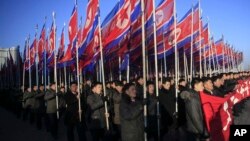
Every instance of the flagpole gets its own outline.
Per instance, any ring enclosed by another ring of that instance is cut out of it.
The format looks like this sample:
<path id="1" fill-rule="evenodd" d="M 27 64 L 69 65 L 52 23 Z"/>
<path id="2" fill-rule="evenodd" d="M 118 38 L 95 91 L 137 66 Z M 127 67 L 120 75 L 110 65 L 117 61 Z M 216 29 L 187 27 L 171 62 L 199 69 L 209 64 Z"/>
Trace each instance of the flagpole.
<path id="1" fill-rule="evenodd" d="M 158 59 L 157 44 L 156 29 L 156 21 L 155 6 L 155 0 L 153 0 L 153 25 L 154 35 L 153 33 L 154 37 L 154 55 L 155 71 L 155 82 L 156 86 L 155 87 L 157 100 L 158 98 L 159 96 L 159 88 L 158 90 L 159 85 L 158 82 L 159 84 L 158 71 Z M 158 140 L 160 140 L 160 122 L 159 115 L 160 117 L 159 104 L 159 100 L 158 100 L 157 101 L 157 122 Z M 165 56 L 165 45 L 164 47 L 164 58 Z M 166 72 L 166 67 L 165 70 Z M 164 37 L 164 34 L 163 35 Z"/>
<path id="2" fill-rule="evenodd" d="M 225 53 L 224 48 L 225 50 L 224 41 L 224 36 L 222 35 L 223 49 L 223 63 L 222 61 L 223 65 L 223 73 L 225 73 Z"/>
<path id="3" fill-rule="evenodd" d="M 209 24 L 209 19 L 207 16 L 208 24 L 207 22 L 208 26 L 208 39 L 209 53 L 209 73 L 210 79 L 212 77 L 212 73 L 211 60 L 211 47 L 212 49 L 210 38 Z"/>
<path id="4" fill-rule="evenodd" d="M 64 76 L 65 86 L 65 90 L 67 93 L 67 77 L 66 72 L 67 74 L 66 70 L 66 66 L 64 62 Z"/>
<path id="5" fill-rule="evenodd" d="M 175 58 L 175 109 L 177 115 L 178 111 L 178 102 L 177 104 L 178 93 L 177 89 L 178 85 L 178 73 L 177 75 L 178 71 L 177 73 L 178 69 L 177 63 L 178 57 L 177 42 L 177 35 L 176 31 L 177 21 L 176 5 L 176 1 L 174 0 L 174 37 L 175 35 L 174 42 Z"/>
<path id="6" fill-rule="evenodd" d="M 201 43 L 201 22 L 199 21 L 199 57 L 200 63 L 199 61 L 200 69 L 200 75 L 199 73 L 200 79 L 203 75 L 202 66 L 202 61 L 201 48 L 202 50 Z M 201 15 L 201 13 L 200 6 L 201 8 L 200 4 L 200 0 L 199 1 L 199 19 L 200 21 Z"/>
<path id="7" fill-rule="evenodd" d="M 192 23 L 190 24 L 192 24 L 191 29 L 191 50 L 190 65 L 190 71 L 189 80 L 190 84 L 191 84 L 193 76 L 193 24 L 194 20 L 193 15 L 193 4 L 192 7 L 192 17 L 191 15 L 192 19 Z"/>
<path id="8" fill-rule="evenodd" d="M 98 1 L 98 11 L 99 9 L 98 16 L 98 21 L 99 41 L 100 48 L 101 62 L 101 67 L 102 77 L 102 81 L 103 87 L 104 97 L 106 97 L 106 90 L 105 79 L 104 66 L 103 55 L 103 51 L 102 38 L 101 29 L 101 25 L 100 21 L 101 23 L 100 13 L 99 0 Z M 107 130 L 109 130 L 109 122 L 108 113 L 109 115 L 107 107 L 107 101 L 105 100 L 104 104 L 105 108 L 105 112 L 106 124 Z"/>
<path id="9" fill-rule="evenodd" d="M 77 73 L 77 80 L 78 88 L 77 86 L 78 96 L 79 94 L 78 99 L 78 103 L 79 113 L 79 117 L 80 123 L 82 119 L 81 116 L 82 111 L 81 106 L 81 102 L 80 98 L 81 100 L 80 94 L 81 96 L 80 91 L 80 80 L 79 76 L 80 78 L 79 67 L 79 59 L 78 52 L 79 54 L 78 49 L 78 40 L 76 43 L 76 57 L 77 71 L 76 69 Z"/>
<path id="10" fill-rule="evenodd" d="M 24 51 L 25 55 L 24 57 L 26 57 L 22 59 L 24 60 L 23 63 L 23 92 L 24 94 L 25 82 L 25 63 L 26 59 L 27 47 L 27 37 L 25 40 L 25 53 Z M 1 79 L 2 79 L 2 78 L 1 77 Z M 1 83 L 1 85 L 2 85 L 2 84 Z"/>
<path id="11" fill-rule="evenodd" d="M 82 90 L 83 77 L 82 73 L 82 69 L 78 70 L 80 71 L 80 91 L 82 95 L 83 88 Z"/>
<path id="12" fill-rule="evenodd" d="M 213 44 L 212 44 L 210 39 L 211 49 L 212 57 L 213 69 L 214 73 L 216 71 L 215 58 L 215 57 L 214 54 L 215 56 L 214 51 Z M 214 42 L 214 41 L 213 40 L 213 42 Z"/>
<path id="13" fill-rule="evenodd" d="M 164 76 L 167 77 L 167 71 L 166 58 L 166 54 L 165 43 L 164 30 L 163 32 L 163 41 L 164 55 Z M 163 72 L 162 71 L 162 73 L 163 73 Z"/>
<path id="14" fill-rule="evenodd" d="M 146 91 L 146 56 L 145 37 L 145 13 L 144 9 L 145 10 L 144 0 L 141 0 L 141 12 L 142 14 L 141 19 L 142 27 L 141 25 L 142 29 L 142 57 L 143 73 L 143 98 L 145 99 L 147 98 Z M 148 127 L 147 126 L 147 106 L 145 103 L 144 108 L 144 128 Z M 147 134 L 144 130 L 144 140 L 147 141 Z"/>
<path id="15" fill-rule="evenodd" d="M 38 80 L 39 82 L 38 77 L 38 46 L 39 40 L 37 40 L 37 34 L 38 26 L 37 24 L 35 28 L 36 32 L 35 34 L 36 46 L 35 47 L 36 51 L 36 55 L 35 59 L 36 65 L 36 85 L 38 88 Z"/>
<path id="16" fill-rule="evenodd" d="M 121 81 L 121 57 L 120 54 L 118 60 L 119 58 L 119 81 Z"/>
<path id="17" fill-rule="evenodd" d="M 129 72 L 130 74 L 130 69 L 129 65 L 130 61 L 130 54 L 128 58 L 127 71 L 127 83 L 129 83 L 129 74 L 130 76 Z"/>
<path id="18" fill-rule="evenodd" d="M 56 48 L 56 27 L 55 23 L 56 25 L 55 20 L 55 12 L 52 13 L 53 19 L 53 23 L 54 37 L 54 79 L 56 87 L 56 101 L 57 113 L 57 117 L 59 120 L 59 112 L 58 101 L 58 97 L 57 95 L 58 91 L 57 76 L 57 63 Z"/>
<path id="19" fill-rule="evenodd" d="M 30 35 L 29 35 L 28 39 L 28 43 L 29 57 L 29 87 L 31 90 L 31 64 L 30 59 L 31 55 L 30 57 L 31 53 L 30 55 L 30 49 L 29 45 Z"/>

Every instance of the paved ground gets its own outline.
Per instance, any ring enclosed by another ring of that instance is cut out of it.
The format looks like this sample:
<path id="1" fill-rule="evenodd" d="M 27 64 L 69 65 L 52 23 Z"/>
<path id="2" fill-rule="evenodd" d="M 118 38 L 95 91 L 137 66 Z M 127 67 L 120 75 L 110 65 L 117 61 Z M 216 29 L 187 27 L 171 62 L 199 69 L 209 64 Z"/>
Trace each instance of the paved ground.
<path id="1" fill-rule="evenodd" d="M 0 141 L 54 141 L 52 137 L 51 138 L 50 133 L 46 132 L 45 129 L 38 131 L 35 126 L 28 123 L 28 121 L 25 122 L 20 119 L 16 118 L 15 115 L 6 110 L 1 107 L 0 108 Z M 58 141 L 66 141 L 66 133 L 65 128 L 63 124 L 59 124 L 59 136 Z"/>

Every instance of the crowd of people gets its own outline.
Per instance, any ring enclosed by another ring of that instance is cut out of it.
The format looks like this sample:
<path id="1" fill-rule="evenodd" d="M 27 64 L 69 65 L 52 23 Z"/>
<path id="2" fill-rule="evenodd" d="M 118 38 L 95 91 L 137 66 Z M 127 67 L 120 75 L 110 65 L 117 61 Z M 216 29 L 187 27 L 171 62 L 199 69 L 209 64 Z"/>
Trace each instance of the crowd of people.
<path id="1" fill-rule="evenodd" d="M 19 89 L 1 89 L 1 105 L 14 112 L 21 119 L 35 125 L 38 131 L 45 128 L 56 141 L 58 138 L 58 120 L 62 119 L 65 126 L 66 126 L 67 140 L 72 141 L 76 140 L 74 134 L 75 130 L 80 141 L 90 140 L 95 141 L 142 141 L 146 138 L 151 141 L 163 141 L 167 140 L 171 141 L 180 140 L 194 141 L 199 140 L 209 140 L 210 136 L 204 121 L 203 112 L 199 94 L 202 90 L 205 94 L 220 97 L 224 97 L 235 90 L 239 80 L 243 80 L 249 78 L 250 72 L 241 72 L 233 73 L 229 72 L 215 75 L 211 77 L 193 78 L 190 83 L 184 79 L 180 78 L 176 89 L 174 78 L 168 77 L 159 79 L 159 87 L 155 88 L 155 80 L 144 81 L 143 77 L 138 77 L 129 83 L 125 81 L 116 81 L 106 82 L 106 94 L 104 97 L 103 84 L 89 79 L 84 81 L 80 88 L 80 92 L 78 92 L 78 86 L 76 82 L 72 81 L 66 89 L 62 83 L 58 88 L 58 92 L 56 94 L 56 83 L 51 83 L 45 88 L 43 84 L 37 85 L 30 87 L 22 87 Z M 250 112 L 250 99 L 248 98 L 234 106 L 233 110 L 234 120 L 233 124 L 250 124 L 248 117 Z M 143 86 L 146 83 L 146 98 L 144 97 Z M 159 96 L 156 95 L 156 89 L 159 89 Z M 176 99 L 176 90 L 179 96 Z M 86 137 L 88 132 L 91 137 Z"/>

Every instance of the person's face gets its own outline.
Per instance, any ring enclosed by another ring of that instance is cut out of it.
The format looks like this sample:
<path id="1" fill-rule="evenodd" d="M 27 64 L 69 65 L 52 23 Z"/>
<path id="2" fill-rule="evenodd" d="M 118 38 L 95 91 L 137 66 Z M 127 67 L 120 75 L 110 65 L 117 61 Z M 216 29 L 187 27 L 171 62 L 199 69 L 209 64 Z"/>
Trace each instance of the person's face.
<path id="1" fill-rule="evenodd" d="M 44 86 L 40 86 L 40 90 L 43 91 L 44 90 Z"/>
<path id="2" fill-rule="evenodd" d="M 122 88 L 124 87 L 120 86 L 116 86 L 116 90 L 120 93 L 122 93 Z"/>
<path id="3" fill-rule="evenodd" d="M 172 78 L 171 80 L 171 85 L 175 84 L 174 83 L 174 80 Z"/>
<path id="4" fill-rule="evenodd" d="M 231 73 L 230 78 L 233 79 L 234 77 L 233 73 L 232 75 Z"/>
<path id="5" fill-rule="evenodd" d="M 28 88 L 27 91 L 30 92 L 31 92 L 31 88 Z"/>
<path id="6" fill-rule="evenodd" d="M 186 87 L 186 83 L 187 85 L 186 81 L 183 81 L 179 84 L 182 86 Z"/>
<path id="7" fill-rule="evenodd" d="M 155 89 L 154 85 L 150 84 L 152 85 L 148 85 L 147 88 L 147 90 L 149 94 L 154 94 L 154 89 Z"/>
<path id="8" fill-rule="evenodd" d="M 91 85 L 91 81 L 89 80 L 88 79 L 86 83 L 89 85 Z"/>
<path id="9" fill-rule="evenodd" d="M 54 83 L 52 86 L 51 84 L 51 89 L 54 90 L 56 90 L 56 85 Z"/>
<path id="10" fill-rule="evenodd" d="M 36 87 L 35 85 L 33 88 L 34 91 L 37 91 L 38 89 L 37 85 Z"/>
<path id="11" fill-rule="evenodd" d="M 138 81 L 139 84 L 142 85 L 144 84 L 144 82 L 142 78 L 141 77 Z"/>
<path id="12" fill-rule="evenodd" d="M 70 87 L 70 89 L 72 93 L 76 93 L 77 91 L 77 84 L 72 84 Z"/>
<path id="13" fill-rule="evenodd" d="M 161 88 L 162 86 L 162 82 L 160 81 L 158 81 L 158 87 Z"/>
<path id="14" fill-rule="evenodd" d="M 221 87 L 221 80 L 219 79 L 217 79 L 214 83 L 215 86 L 217 87 Z"/>
<path id="15" fill-rule="evenodd" d="M 123 81 L 124 86 L 127 82 L 125 81 Z"/>
<path id="16" fill-rule="evenodd" d="M 203 82 L 202 82 L 195 84 L 194 89 L 196 90 L 194 91 L 200 92 L 204 90 Z"/>
<path id="17" fill-rule="evenodd" d="M 221 85 L 224 85 L 225 80 L 222 78 L 220 79 Z"/>
<path id="18" fill-rule="evenodd" d="M 213 89 L 213 84 L 211 80 L 208 80 L 208 81 L 204 83 L 204 88 L 207 90 L 212 91 Z"/>
<path id="19" fill-rule="evenodd" d="M 106 88 L 110 88 L 111 86 L 111 84 L 109 82 L 106 86 L 108 87 Z"/>
<path id="20" fill-rule="evenodd" d="M 126 92 L 127 96 L 128 94 L 130 98 L 135 98 L 136 96 L 136 87 L 133 85 L 134 86 L 130 86 L 130 87 Z"/>
<path id="21" fill-rule="evenodd" d="M 102 85 L 99 84 L 97 85 L 93 88 L 93 92 L 100 95 L 102 92 Z"/>
<path id="22" fill-rule="evenodd" d="M 171 85 L 170 82 L 166 82 L 163 84 L 162 85 L 164 89 L 169 90 Z"/>
<path id="23" fill-rule="evenodd" d="M 64 93 L 65 92 L 65 88 L 61 88 L 60 91 Z"/>
<path id="24" fill-rule="evenodd" d="M 112 83 L 111 86 L 113 88 L 115 88 L 115 83 Z"/>

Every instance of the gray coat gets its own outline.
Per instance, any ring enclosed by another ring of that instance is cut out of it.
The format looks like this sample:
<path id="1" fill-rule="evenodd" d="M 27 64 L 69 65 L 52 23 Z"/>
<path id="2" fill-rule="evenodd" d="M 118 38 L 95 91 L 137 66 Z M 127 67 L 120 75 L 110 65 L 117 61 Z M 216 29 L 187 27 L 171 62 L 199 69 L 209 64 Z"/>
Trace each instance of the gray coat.
<path id="1" fill-rule="evenodd" d="M 136 101 L 137 102 L 129 102 L 123 99 L 122 100 L 120 106 L 121 131 L 122 141 L 143 141 L 144 139 L 144 133 L 143 116 L 143 107 L 141 103 Z"/>
<path id="2" fill-rule="evenodd" d="M 119 125 L 120 123 L 120 109 L 121 95 L 120 93 L 116 91 L 113 95 L 114 110 L 114 123 Z"/>
<path id="3" fill-rule="evenodd" d="M 90 128 L 95 129 L 97 129 L 104 128 L 105 124 L 105 117 L 104 113 L 105 115 L 104 101 L 102 96 L 97 94 L 92 94 L 94 93 L 90 94 L 87 98 L 87 102 L 90 114 Z"/>
<path id="4" fill-rule="evenodd" d="M 33 92 L 25 92 L 23 96 L 24 106 L 24 108 L 29 108 L 34 109 L 35 105 L 35 100 L 34 96 L 35 96 Z"/>
<path id="5" fill-rule="evenodd" d="M 200 96 L 199 96 L 198 92 L 197 92 L 193 90 L 186 90 L 188 91 L 183 91 L 181 94 L 181 98 L 184 99 L 186 111 L 187 125 L 187 131 L 191 132 L 192 133 L 200 135 L 202 137 L 206 137 L 208 136 L 208 132 L 205 126 L 205 122 L 204 121 L 202 109 L 200 100 Z"/>
<path id="6" fill-rule="evenodd" d="M 56 93 L 55 91 L 50 89 L 51 90 L 46 91 L 46 93 L 44 97 L 44 99 L 47 103 L 47 106 L 46 113 L 51 114 L 51 113 L 55 113 L 57 112 L 56 97 Z"/>

